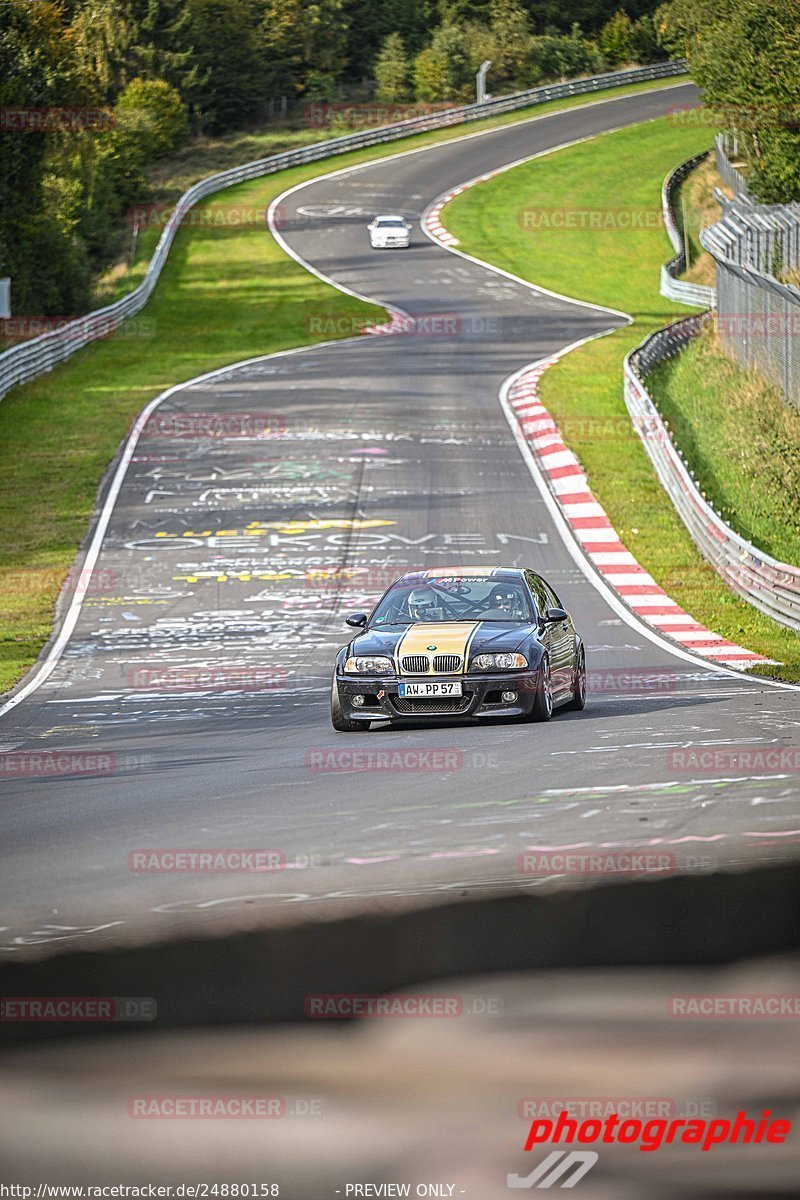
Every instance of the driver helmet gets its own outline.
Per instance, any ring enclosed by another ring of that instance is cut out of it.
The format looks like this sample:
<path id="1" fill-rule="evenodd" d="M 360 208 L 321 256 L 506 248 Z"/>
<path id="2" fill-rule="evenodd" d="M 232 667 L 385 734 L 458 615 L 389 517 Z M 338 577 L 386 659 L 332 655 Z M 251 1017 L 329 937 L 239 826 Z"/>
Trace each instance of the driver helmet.
<path id="1" fill-rule="evenodd" d="M 493 607 L 502 611 L 509 613 L 515 612 L 518 607 L 518 601 L 514 588 L 496 585 L 491 594 L 491 602 Z"/>
<path id="2" fill-rule="evenodd" d="M 429 589 L 424 588 L 422 589 L 415 589 L 410 593 L 408 601 L 409 613 L 414 620 L 424 620 L 427 614 L 433 609 L 437 607 L 436 595 Z"/>

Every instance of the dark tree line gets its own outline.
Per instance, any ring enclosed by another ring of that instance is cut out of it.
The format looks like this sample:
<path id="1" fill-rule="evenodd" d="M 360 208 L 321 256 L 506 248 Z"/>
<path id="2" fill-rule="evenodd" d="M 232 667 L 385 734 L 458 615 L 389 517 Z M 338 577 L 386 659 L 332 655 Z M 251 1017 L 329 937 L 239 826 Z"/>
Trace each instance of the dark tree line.
<path id="1" fill-rule="evenodd" d="M 261 122 L 283 96 L 290 112 L 300 103 L 319 100 L 456 101 L 473 97 L 475 70 L 486 57 L 493 61 L 488 87 L 496 93 L 663 56 L 648 0 L 580 0 L 394 0 L 390 5 L 368 0 L 15 0 L 0 4 L 0 273 L 11 276 L 14 313 L 64 315 L 82 310 L 88 302 L 92 277 L 118 254 L 126 210 L 147 199 L 147 168 L 195 132 L 220 133 Z"/>

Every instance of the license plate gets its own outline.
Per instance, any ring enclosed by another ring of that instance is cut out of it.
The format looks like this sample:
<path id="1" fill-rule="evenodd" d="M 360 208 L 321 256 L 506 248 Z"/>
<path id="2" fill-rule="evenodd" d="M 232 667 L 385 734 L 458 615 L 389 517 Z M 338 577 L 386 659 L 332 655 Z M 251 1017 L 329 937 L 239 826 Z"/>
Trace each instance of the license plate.
<path id="1" fill-rule="evenodd" d="M 462 682 L 453 682 L 430 682 L 398 683 L 398 696 L 403 697 L 427 698 L 444 697 L 460 697 L 462 693 Z"/>

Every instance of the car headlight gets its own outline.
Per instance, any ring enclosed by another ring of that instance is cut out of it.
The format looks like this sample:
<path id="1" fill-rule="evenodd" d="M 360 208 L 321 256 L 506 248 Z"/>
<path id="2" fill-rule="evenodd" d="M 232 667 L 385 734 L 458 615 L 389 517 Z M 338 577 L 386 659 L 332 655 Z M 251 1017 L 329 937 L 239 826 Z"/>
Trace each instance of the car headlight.
<path id="1" fill-rule="evenodd" d="M 498 669 L 503 670 L 528 668 L 528 660 L 522 655 L 518 653 L 498 653 L 496 654 L 481 654 L 475 657 L 472 662 L 472 667 L 479 670 L 489 670 Z"/>
<path id="2" fill-rule="evenodd" d="M 393 671 L 392 659 L 384 656 L 358 656 L 348 658 L 344 666 L 345 673 L 360 674 L 381 674 Z"/>

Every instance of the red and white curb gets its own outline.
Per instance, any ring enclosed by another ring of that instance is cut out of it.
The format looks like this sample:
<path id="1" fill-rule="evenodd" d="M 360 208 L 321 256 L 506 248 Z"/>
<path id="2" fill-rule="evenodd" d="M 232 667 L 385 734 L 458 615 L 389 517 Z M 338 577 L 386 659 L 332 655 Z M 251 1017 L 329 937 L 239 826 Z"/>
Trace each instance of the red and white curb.
<path id="1" fill-rule="evenodd" d="M 490 172 L 486 174 L 457 187 L 437 198 L 436 202 L 424 215 L 421 222 L 425 231 L 431 236 L 446 246 L 454 247 L 459 244 L 458 239 L 443 226 L 441 219 L 441 211 L 447 204 L 475 183 L 487 180 L 499 172 Z"/>
<path id="2" fill-rule="evenodd" d="M 520 374 L 509 389 L 508 399 L 519 427 L 567 523 L 586 556 L 616 594 L 639 618 L 663 636 L 667 636 L 693 654 L 729 667 L 744 667 L 771 660 L 727 640 L 698 622 L 666 594 L 623 543 L 603 508 L 592 493 L 580 462 L 564 443 L 558 427 L 538 396 L 538 384 L 543 372 L 558 361 L 559 355 L 539 362 Z"/>
<path id="3" fill-rule="evenodd" d="M 444 207 L 457 197 L 475 185 L 489 180 L 519 164 L 515 162 L 507 164 L 469 180 L 438 197 L 433 204 L 422 217 L 421 224 L 423 228 L 429 235 L 448 247 L 454 247 L 459 245 L 459 241 L 443 224 L 441 220 L 441 213 Z"/>

